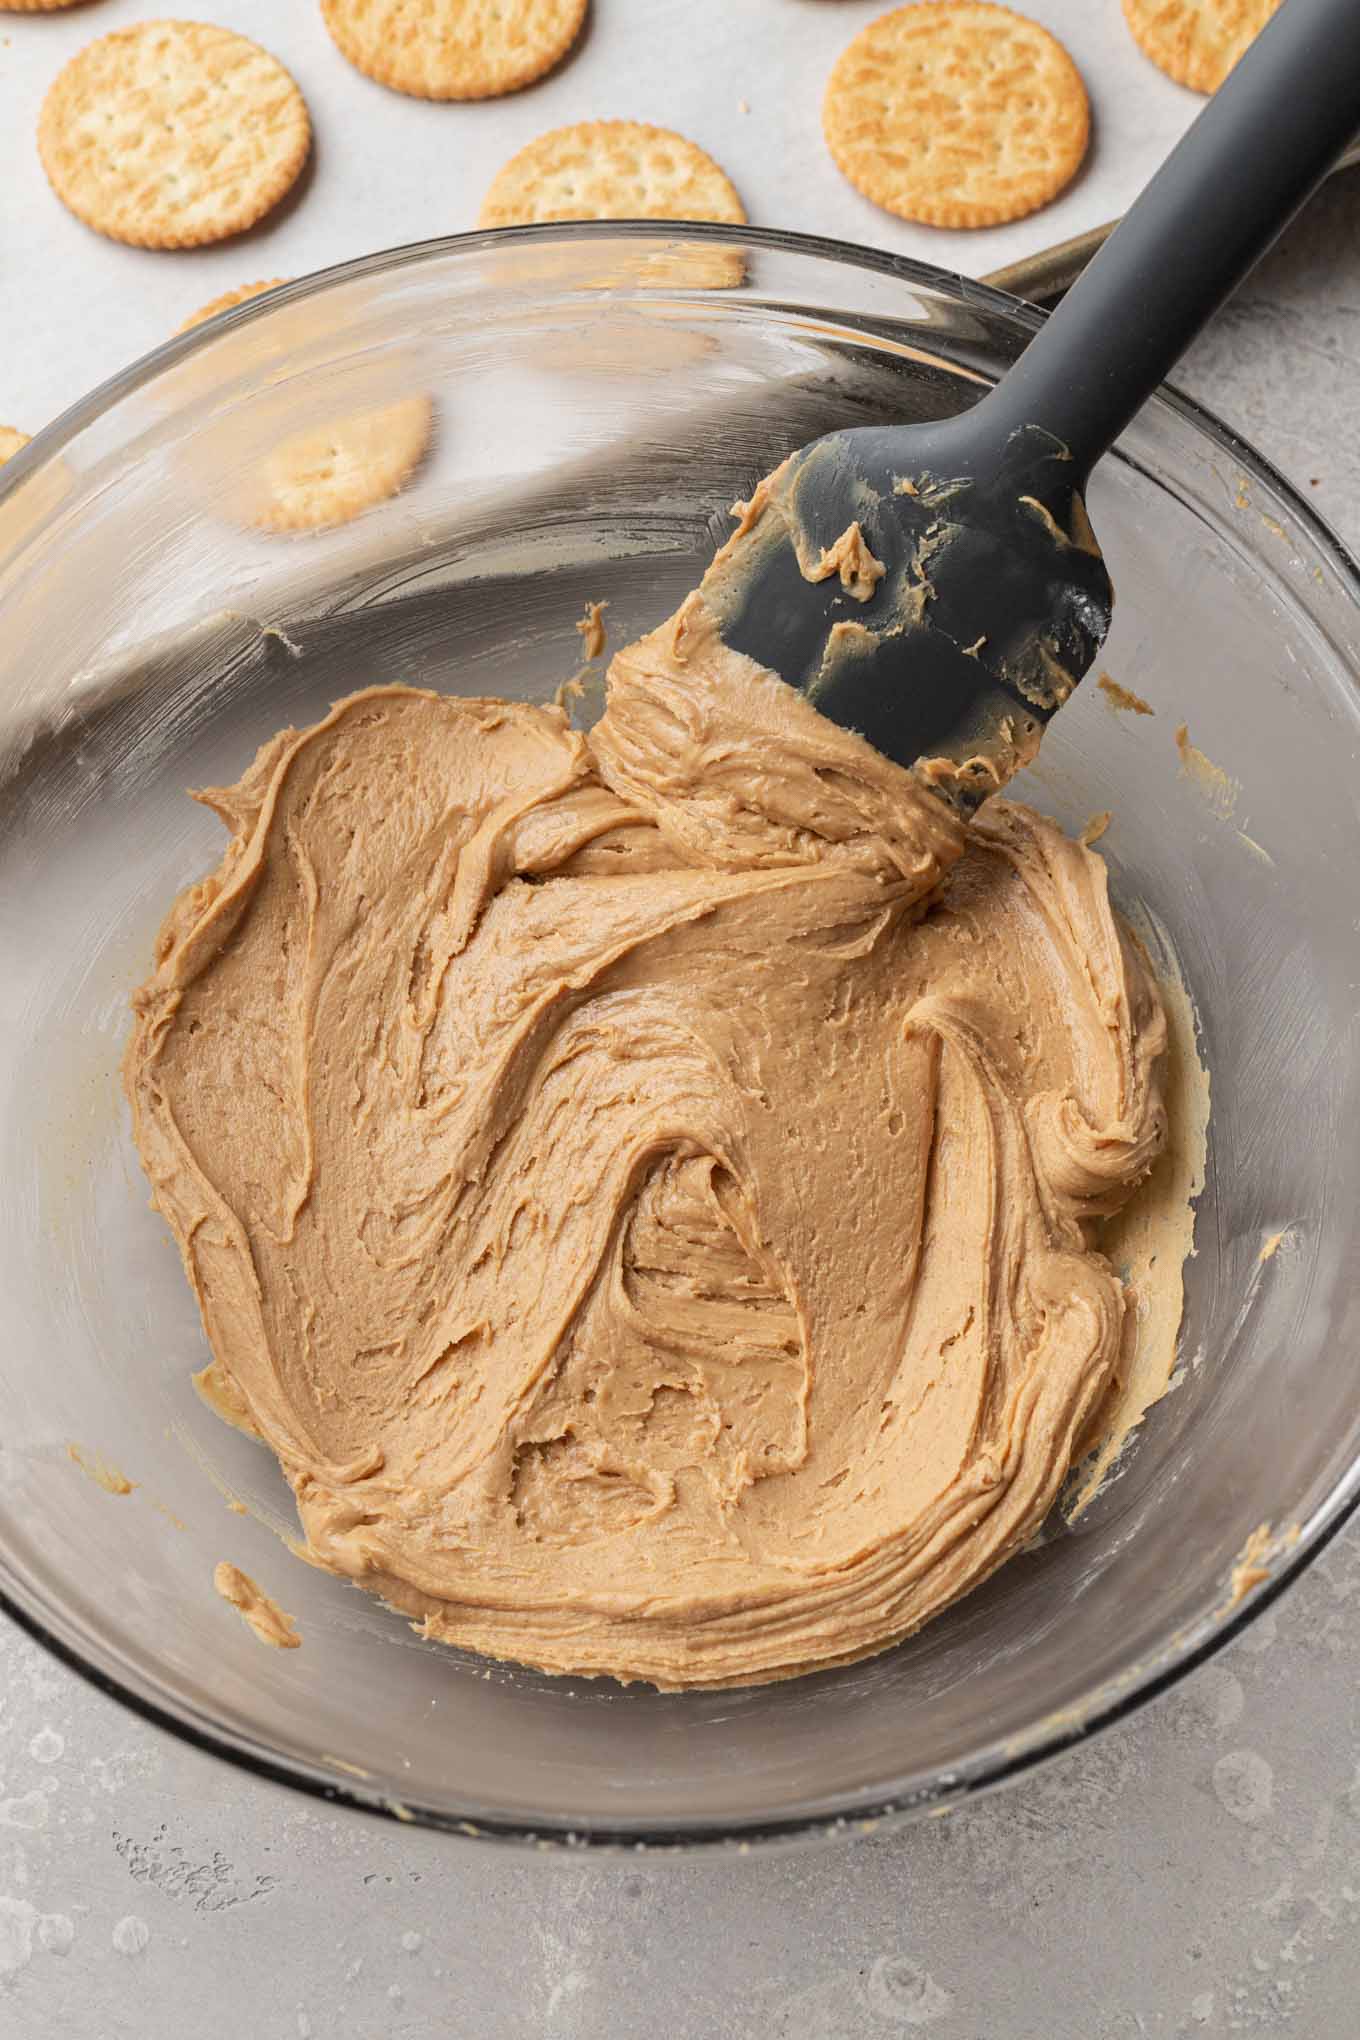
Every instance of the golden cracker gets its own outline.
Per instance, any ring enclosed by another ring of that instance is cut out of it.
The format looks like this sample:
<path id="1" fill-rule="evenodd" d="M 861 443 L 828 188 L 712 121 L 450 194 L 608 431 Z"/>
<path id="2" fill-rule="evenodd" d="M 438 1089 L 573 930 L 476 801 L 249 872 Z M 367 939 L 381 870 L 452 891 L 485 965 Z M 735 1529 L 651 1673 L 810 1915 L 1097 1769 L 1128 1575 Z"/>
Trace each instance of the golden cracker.
<path id="1" fill-rule="evenodd" d="M 57 196 L 87 227 L 119 241 L 152 248 L 192 247 L 245 231 L 273 208 L 298 178 L 310 148 L 310 120 L 301 93 L 286 69 L 258 45 L 232 32 L 198 22 L 154 21 L 113 32 L 88 45 L 60 71 L 42 106 L 37 139 L 44 168 Z"/>
<path id="2" fill-rule="evenodd" d="M 1145 55 L 1176 82 L 1206 94 L 1214 92 L 1280 4 L 1280 0 L 1123 0 L 1123 11 L 1132 35 Z"/>
<path id="3" fill-rule="evenodd" d="M 0 0 L 0 12 L 37 12 L 56 11 L 76 4 L 80 4 L 80 0 Z"/>
<path id="4" fill-rule="evenodd" d="M 381 84 L 413 96 L 439 100 L 467 100 L 501 96 L 531 84 L 557 65 L 575 42 L 585 18 L 588 0 L 321 0 L 324 23 L 342 54 L 358 69 Z"/>
<path id="5" fill-rule="evenodd" d="M 830 74 L 823 106 L 824 137 L 839 169 L 864 196 L 900 218 L 955 230 L 997 225 L 1023 217 L 1049 202 L 1070 182 L 1084 158 L 1089 137 L 1089 106 L 1083 80 L 1065 49 L 1046 29 L 992 0 L 916 0 L 868 24 L 843 52 Z"/>
<path id="6" fill-rule="evenodd" d="M 75 491 L 75 480 L 68 465 L 60 455 L 52 455 L 10 487 L 0 505 L 0 555 L 15 551 L 44 529 Z M 4 480 L 3 466 L 30 443 L 31 435 L 11 426 L 0 428 L 0 480 Z"/>
<path id="7" fill-rule="evenodd" d="M 548 132 L 521 149 L 495 176 L 483 203 L 478 223 L 481 228 L 588 219 L 700 220 L 744 224 L 747 216 L 734 186 L 715 161 L 694 143 L 669 130 L 623 119 L 581 123 Z"/>
<path id="8" fill-rule="evenodd" d="M 433 410 L 430 400 L 422 396 L 350 414 L 331 423 L 289 435 L 266 456 L 246 490 L 241 505 L 243 518 L 258 528 L 280 533 L 323 529 L 343 524 L 402 490 L 418 468 L 430 444 Z"/>
<path id="9" fill-rule="evenodd" d="M 183 320 L 175 330 L 178 335 L 186 332 L 227 310 L 254 297 L 279 287 L 290 279 L 274 278 L 241 286 L 223 293 Z"/>
<path id="10" fill-rule="evenodd" d="M 705 220 L 744 225 L 747 216 L 737 192 L 718 164 L 696 145 L 672 131 L 628 120 L 585 122 L 543 134 L 511 158 L 493 180 L 478 218 L 481 228 L 591 219 Z M 744 254 L 702 242 L 678 240 L 663 247 L 627 249 L 612 266 L 605 260 L 596 284 L 600 289 L 640 284 L 649 289 L 718 289 L 738 287 L 746 275 Z"/>

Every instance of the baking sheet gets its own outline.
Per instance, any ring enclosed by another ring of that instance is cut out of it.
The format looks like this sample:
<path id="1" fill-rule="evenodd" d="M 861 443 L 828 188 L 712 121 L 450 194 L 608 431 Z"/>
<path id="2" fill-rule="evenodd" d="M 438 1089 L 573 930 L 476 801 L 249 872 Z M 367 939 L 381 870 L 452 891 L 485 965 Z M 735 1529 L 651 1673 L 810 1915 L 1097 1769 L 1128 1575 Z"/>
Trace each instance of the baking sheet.
<path id="1" fill-rule="evenodd" d="M 207 7 L 140 0 L 92 0 L 52 14 L 0 13 L 0 421 L 34 432 L 75 398 L 169 336 L 181 320 L 220 292 L 259 278 L 297 275 L 379 248 L 473 228 L 485 188 L 502 161 L 542 130 L 586 118 L 629 117 L 675 127 L 710 150 L 734 179 L 753 222 L 849 239 L 982 275 L 1106 222 L 1122 211 L 1203 103 L 1159 73 L 1132 44 L 1118 0 L 1024 0 L 1024 9 L 1061 36 L 1083 72 L 1093 104 L 1093 147 L 1079 179 L 1055 204 L 1017 225 L 967 234 L 912 227 L 870 205 L 839 176 L 822 139 L 819 107 L 830 64 L 860 26 L 885 10 L 883 0 L 594 0 L 586 33 L 572 56 L 539 86 L 506 99 L 476 104 L 431 104 L 392 93 L 366 80 L 339 55 L 323 26 L 317 0 L 219 0 Z M 45 90 L 68 56 L 105 31 L 166 13 L 215 21 L 255 37 L 291 68 L 307 99 L 315 129 L 315 156 L 296 193 L 253 233 L 210 249 L 155 253 L 108 243 L 79 224 L 50 193 L 37 156 L 34 127 Z"/>

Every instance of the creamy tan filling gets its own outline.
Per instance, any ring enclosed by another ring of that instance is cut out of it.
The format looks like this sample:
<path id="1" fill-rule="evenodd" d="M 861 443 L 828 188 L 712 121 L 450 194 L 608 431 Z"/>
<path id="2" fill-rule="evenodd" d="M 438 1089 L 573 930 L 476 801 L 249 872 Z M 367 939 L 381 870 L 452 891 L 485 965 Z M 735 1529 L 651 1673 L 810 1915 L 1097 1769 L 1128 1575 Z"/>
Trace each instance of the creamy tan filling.
<path id="1" fill-rule="evenodd" d="M 720 641 L 701 594 L 613 661 L 605 719 L 586 737 L 558 710 L 376 686 L 265 746 L 237 786 L 203 793 L 232 833 L 221 867 L 173 905 L 137 1013 L 125 1072 L 140 1152 L 202 1308 L 218 1399 L 269 1442 L 294 1488 L 310 1554 L 416 1617 L 431 1636 L 547 1667 L 678 1685 L 763 1680 L 882 1649 L 970 1589 L 1033 1535 L 1115 1380 L 1127 1301 L 1092 1239 L 1152 1166 L 1166 1134 L 1159 1075 L 1167 1028 L 1155 984 L 1108 904 L 1103 860 L 1024 807 L 995 800 L 966 828 L 903 772 Z"/>

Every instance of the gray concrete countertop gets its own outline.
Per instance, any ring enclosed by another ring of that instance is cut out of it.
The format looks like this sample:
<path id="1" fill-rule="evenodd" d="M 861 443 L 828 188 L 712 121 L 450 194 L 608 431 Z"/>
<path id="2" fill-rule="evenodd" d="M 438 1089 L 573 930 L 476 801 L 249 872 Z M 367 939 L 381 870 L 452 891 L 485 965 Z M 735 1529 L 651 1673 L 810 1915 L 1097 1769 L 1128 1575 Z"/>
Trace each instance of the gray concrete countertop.
<path id="1" fill-rule="evenodd" d="M 1353 1528 L 1233 1647 L 1137 1717 L 984 1804 L 906 1829 L 796 1854 L 684 1861 L 530 1858 L 343 1814 L 243 1776 L 139 1723 L 0 1622 L 0 2040 L 383 2040 L 576 2035 L 619 2040 L 653 2030 L 703 2040 L 820 2040 L 928 2028 L 937 2040 L 1105 2040 L 1278 2031 L 1312 2040 L 1355 2040 L 1360 2022 L 1360 1533 Z M 1273 457 L 1353 546 L 1360 530 L 1360 173 L 1332 184 L 1198 347 L 1180 381 Z"/>

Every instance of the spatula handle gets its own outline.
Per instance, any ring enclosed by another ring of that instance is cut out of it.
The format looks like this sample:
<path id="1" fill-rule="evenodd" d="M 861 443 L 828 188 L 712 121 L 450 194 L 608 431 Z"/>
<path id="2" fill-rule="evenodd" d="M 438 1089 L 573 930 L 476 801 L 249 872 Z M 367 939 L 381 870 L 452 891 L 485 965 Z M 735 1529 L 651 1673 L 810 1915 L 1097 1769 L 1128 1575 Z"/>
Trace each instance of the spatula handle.
<path id="1" fill-rule="evenodd" d="M 1205 323 L 1262 255 L 1360 130 L 1360 0 L 1285 0 L 1009 373 L 972 416 L 1000 445 L 1021 425 L 1039 425 L 1070 449 L 1079 483 L 1168 373 Z"/>

